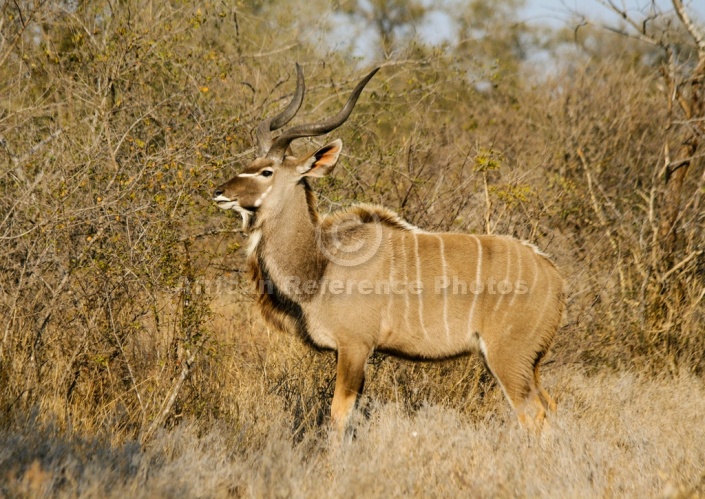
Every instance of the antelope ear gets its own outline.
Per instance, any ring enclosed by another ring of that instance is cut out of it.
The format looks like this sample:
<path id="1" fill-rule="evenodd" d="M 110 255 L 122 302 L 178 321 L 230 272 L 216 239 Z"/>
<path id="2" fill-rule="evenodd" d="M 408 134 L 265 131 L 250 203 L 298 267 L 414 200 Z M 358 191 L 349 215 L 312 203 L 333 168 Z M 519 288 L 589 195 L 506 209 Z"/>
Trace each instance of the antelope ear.
<path id="1" fill-rule="evenodd" d="M 296 169 L 302 177 L 311 177 L 320 178 L 325 176 L 331 172 L 336 164 L 342 148 L 342 141 L 337 139 L 316 151 L 303 161 Z"/>

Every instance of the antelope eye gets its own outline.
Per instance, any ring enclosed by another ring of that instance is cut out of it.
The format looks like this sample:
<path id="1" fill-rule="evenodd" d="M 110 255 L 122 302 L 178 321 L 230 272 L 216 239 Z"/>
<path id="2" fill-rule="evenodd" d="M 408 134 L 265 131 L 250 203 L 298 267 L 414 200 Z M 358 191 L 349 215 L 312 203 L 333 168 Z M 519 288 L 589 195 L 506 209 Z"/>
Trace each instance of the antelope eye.
<path id="1" fill-rule="evenodd" d="M 270 177 L 273 173 L 273 171 L 271 170 L 263 170 L 261 173 L 262 176 L 265 177 Z"/>

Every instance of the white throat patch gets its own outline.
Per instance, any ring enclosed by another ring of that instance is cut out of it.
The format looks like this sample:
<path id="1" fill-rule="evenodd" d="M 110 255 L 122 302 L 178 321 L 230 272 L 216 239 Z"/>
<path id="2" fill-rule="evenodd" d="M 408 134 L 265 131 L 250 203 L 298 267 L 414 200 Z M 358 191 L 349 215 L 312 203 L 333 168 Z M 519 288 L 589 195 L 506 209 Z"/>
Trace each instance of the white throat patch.
<path id="1" fill-rule="evenodd" d="M 253 214 L 252 212 L 246 209 L 241 207 L 238 202 L 234 202 L 234 204 L 231 209 L 239 213 L 242 217 L 243 222 L 242 225 L 242 229 L 244 232 L 248 231 L 250 225 L 250 221 Z"/>

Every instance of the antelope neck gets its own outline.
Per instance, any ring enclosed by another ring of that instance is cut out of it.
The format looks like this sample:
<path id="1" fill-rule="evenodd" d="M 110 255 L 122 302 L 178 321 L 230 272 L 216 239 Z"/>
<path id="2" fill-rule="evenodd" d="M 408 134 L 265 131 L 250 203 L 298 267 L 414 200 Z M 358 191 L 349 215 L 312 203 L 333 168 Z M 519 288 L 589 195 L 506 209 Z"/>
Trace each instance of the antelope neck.
<path id="1" fill-rule="evenodd" d="M 316 235 L 318 226 L 314 216 L 316 206 L 308 206 L 313 200 L 307 184 L 304 182 L 296 186 L 291 195 L 286 198 L 278 211 L 267 213 L 260 222 L 261 239 L 256 249 L 258 259 L 266 266 L 266 270 L 274 285 L 297 301 L 305 300 L 306 296 L 315 293 L 315 288 L 324 275 L 327 262 L 319 248 Z M 296 294 L 301 294 L 301 300 L 285 290 L 291 289 L 292 283 L 296 289 Z"/>

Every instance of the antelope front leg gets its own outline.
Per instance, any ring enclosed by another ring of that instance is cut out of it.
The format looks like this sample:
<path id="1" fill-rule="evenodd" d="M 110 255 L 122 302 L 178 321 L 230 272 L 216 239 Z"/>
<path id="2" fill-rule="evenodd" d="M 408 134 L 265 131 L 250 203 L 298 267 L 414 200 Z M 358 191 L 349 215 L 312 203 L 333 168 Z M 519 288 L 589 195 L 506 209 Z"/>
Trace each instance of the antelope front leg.
<path id="1" fill-rule="evenodd" d="M 357 397 L 362 391 L 364 383 L 364 376 L 365 364 L 370 352 L 367 348 L 341 346 L 337 353 L 337 377 L 331 411 L 331 420 L 339 435 L 343 435 L 348 421 L 354 407 Z"/>

